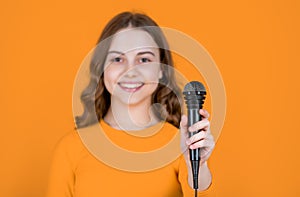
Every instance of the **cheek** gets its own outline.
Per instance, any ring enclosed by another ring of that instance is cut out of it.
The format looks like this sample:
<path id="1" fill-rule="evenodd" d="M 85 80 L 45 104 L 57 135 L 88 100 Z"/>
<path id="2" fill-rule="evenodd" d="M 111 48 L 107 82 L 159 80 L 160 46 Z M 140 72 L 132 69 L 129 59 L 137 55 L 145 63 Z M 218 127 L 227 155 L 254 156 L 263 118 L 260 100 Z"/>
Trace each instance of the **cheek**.
<path id="1" fill-rule="evenodd" d="M 141 73 L 144 78 L 149 81 L 151 80 L 153 82 L 157 82 L 159 80 L 160 76 L 160 70 L 161 72 L 160 64 L 155 63 L 151 63 L 149 64 L 145 64 L 139 65 L 137 66 L 137 70 Z"/>
<path id="2" fill-rule="evenodd" d="M 112 94 L 113 92 L 114 87 L 115 89 L 116 82 L 118 78 L 118 72 L 114 71 L 114 69 L 107 68 L 104 72 L 104 84 L 106 88 L 109 92 L 110 93 Z"/>
<path id="3" fill-rule="evenodd" d="M 153 81 L 158 82 L 161 77 L 162 73 L 160 67 L 158 66 L 154 66 L 156 67 L 153 67 L 150 69 L 145 70 L 144 73 L 147 78 L 148 79 Z"/>

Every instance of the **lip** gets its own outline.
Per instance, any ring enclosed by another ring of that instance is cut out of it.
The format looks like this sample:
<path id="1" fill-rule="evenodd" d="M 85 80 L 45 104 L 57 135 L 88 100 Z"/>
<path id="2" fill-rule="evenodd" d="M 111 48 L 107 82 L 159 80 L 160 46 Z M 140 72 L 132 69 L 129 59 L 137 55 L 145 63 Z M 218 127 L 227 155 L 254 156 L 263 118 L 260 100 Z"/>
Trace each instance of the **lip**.
<path id="1" fill-rule="evenodd" d="M 142 82 L 119 82 L 118 84 L 124 91 L 132 93 L 137 91 L 141 89 L 144 85 L 144 83 Z"/>

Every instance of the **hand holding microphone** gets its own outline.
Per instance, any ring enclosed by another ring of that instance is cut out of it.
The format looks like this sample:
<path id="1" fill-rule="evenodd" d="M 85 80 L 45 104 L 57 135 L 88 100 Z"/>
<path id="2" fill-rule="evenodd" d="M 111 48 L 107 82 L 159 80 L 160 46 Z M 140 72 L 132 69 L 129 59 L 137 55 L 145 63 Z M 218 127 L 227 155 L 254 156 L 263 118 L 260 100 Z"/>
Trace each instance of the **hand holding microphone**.
<path id="1" fill-rule="evenodd" d="M 199 168 L 202 169 L 206 167 L 201 167 L 202 164 L 204 164 L 211 154 L 215 144 L 212 136 L 210 130 L 210 124 L 208 120 L 209 114 L 207 111 L 202 109 L 206 93 L 204 86 L 199 82 L 194 81 L 187 84 L 184 88 L 183 92 L 185 100 L 187 107 L 188 116 L 183 115 L 181 121 L 180 125 L 182 137 L 182 146 L 187 148 L 190 150 L 185 152 L 185 160 L 186 160 L 189 172 L 189 180 L 193 179 L 192 180 L 194 189 L 197 190 L 199 181 L 200 179 L 200 189 L 202 190 L 209 186 L 211 179 L 209 171 L 207 167 L 203 171 L 202 175 L 200 171 L 200 177 L 199 174 Z"/>

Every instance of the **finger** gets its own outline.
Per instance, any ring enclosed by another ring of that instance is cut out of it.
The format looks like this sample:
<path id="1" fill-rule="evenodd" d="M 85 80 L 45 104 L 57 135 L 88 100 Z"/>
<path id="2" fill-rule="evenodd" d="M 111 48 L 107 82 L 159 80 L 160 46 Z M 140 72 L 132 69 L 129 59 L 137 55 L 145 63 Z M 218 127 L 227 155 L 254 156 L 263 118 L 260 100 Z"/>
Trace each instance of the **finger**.
<path id="1" fill-rule="evenodd" d="M 206 135 L 207 135 L 206 132 L 202 131 L 192 136 L 188 139 L 186 140 L 186 144 L 189 145 L 190 145 L 198 141 L 205 139 Z"/>
<path id="2" fill-rule="evenodd" d="M 207 146 L 207 144 L 206 140 L 202 140 L 197 142 L 196 142 L 190 145 L 189 148 L 192 149 L 203 148 Z"/>
<path id="3" fill-rule="evenodd" d="M 213 148 L 214 146 L 214 141 L 210 139 L 204 139 L 199 141 L 198 141 L 190 145 L 189 148 L 191 149 L 204 148 L 209 150 Z"/>
<path id="4" fill-rule="evenodd" d="M 204 119 L 196 123 L 191 126 L 190 126 L 188 130 L 191 132 L 193 132 L 201 130 L 205 129 L 203 130 L 208 130 L 210 126 L 210 123 L 208 119 Z"/>
<path id="5" fill-rule="evenodd" d="M 203 115 L 204 120 L 206 117 L 208 119 L 210 116 L 210 114 L 208 113 L 209 112 L 204 109 L 200 109 L 199 112 L 202 117 Z"/>

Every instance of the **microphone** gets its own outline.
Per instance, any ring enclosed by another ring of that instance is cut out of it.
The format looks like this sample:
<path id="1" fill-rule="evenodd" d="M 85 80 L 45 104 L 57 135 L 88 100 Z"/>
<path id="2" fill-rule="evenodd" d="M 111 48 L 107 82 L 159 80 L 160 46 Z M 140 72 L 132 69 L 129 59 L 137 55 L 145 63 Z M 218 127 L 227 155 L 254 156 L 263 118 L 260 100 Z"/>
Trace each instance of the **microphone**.
<path id="1" fill-rule="evenodd" d="M 201 120 L 201 115 L 199 114 L 199 110 L 202 109 L 202 105 L 203 105 L 206 93 L 205 86 L 201 83 L 196 81 L 192 81 L 192 82 L 186 84 L 183 91 L 185 102 L 187 106 L 188 118 L 188 127 L 192 125 Z M 193 175 L 193 186 L 195 190 L 195 193 L 198 188 L 198 176 L 200 160 L 200 148 L 194 150 L 190 149 L 189 150 L 190 158 Z M 194 135 L 200 131 L 195 131 L 197 132 L 189 132 L 189 137 L 193 136 Z"/>

